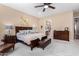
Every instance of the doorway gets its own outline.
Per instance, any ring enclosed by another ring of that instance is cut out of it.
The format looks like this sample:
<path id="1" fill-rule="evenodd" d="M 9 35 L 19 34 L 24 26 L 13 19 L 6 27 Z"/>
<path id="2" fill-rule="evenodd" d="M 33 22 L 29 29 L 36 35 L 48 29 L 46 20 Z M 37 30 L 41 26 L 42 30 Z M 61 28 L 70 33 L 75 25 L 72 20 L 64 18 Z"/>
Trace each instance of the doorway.
<path id="1" fill-rule="evenodd" d="M 79 18 L 74 18 L 74 37 L 75 39 L 79 39 Z"/>

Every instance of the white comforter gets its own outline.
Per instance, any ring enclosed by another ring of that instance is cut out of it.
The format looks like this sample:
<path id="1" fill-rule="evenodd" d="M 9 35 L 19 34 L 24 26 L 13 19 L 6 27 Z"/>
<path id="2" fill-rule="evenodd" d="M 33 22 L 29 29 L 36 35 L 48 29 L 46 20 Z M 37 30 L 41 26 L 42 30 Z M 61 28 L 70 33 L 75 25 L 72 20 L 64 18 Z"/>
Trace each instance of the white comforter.
<path id="1" fill-rule="evenodd" d="M 25 35 L 20 34 L 20 36 L 17 32 L 17 37 L 18 39 L 23 41 L 27 43 L 28 44 L 32 43 L 31 42 L 31 40 L 36 40 L 34 39 L 39 38 L 41 41 L 41 37 L 45 36 L 46 35 L 42 33 L 38 33 L 28 34 L 23 34 Z"/>

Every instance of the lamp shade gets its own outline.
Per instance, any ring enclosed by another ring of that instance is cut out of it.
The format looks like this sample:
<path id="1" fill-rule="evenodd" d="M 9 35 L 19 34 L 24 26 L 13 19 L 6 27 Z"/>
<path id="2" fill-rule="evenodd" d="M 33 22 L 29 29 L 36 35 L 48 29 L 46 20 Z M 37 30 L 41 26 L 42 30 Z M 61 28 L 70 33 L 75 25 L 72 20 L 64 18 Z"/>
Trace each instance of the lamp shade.
<path id="1" fill-rule="evenodd" d="M 5 29 L 13 29 L 13 25 L 9 24 L 6 24 L 5 27 Z"/>

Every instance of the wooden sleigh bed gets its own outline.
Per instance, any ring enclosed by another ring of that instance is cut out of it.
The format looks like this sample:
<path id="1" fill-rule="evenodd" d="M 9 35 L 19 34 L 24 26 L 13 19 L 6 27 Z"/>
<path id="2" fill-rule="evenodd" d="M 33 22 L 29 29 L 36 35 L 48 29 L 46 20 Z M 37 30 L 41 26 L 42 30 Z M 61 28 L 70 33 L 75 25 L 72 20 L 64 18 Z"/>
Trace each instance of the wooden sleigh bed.
<path id="1" fill-rule="evenodd" d="M 41 41 L 39 38 L 38 38 L 34 40 L 32 40 L 30 45 L 29 46 L 26 42 L 19 40 L 17 37 L 17 42 L 20 42 L 26 45 L 31 47 L 31 51 L 34 47 L 39 47 L 43 49 L 48 45 L 51 43 L 51 39 L 47 40 L 47 41 L 43 39 L 46 39 L 47 39 L 47 36 L 44 36 L 44 38 L 43 36 Z M 32 30 L 32 27 L 24 27 L 16 26 L 15 29 L 16 33 L 20 31 L 21 30 Z M 40 43 L 39 44 L 39 42 L 40 42 Z"/>

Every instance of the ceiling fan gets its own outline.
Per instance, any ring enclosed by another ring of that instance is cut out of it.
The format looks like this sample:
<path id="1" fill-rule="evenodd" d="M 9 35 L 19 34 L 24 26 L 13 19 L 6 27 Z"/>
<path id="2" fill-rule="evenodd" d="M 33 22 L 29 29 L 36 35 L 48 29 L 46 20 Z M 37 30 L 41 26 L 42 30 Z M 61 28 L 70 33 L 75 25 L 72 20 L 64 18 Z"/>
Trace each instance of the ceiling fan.
<path id="1" fill-rule="evenodd" d="M 43 7 L 43 9 L 44 7 L 43 12 L 48 8 L 55 9 L 55 7 L 50 5 L 53 3 L 43 3 L 43 5 L 34 6 L 36 7 L 34 8 Z"/>

